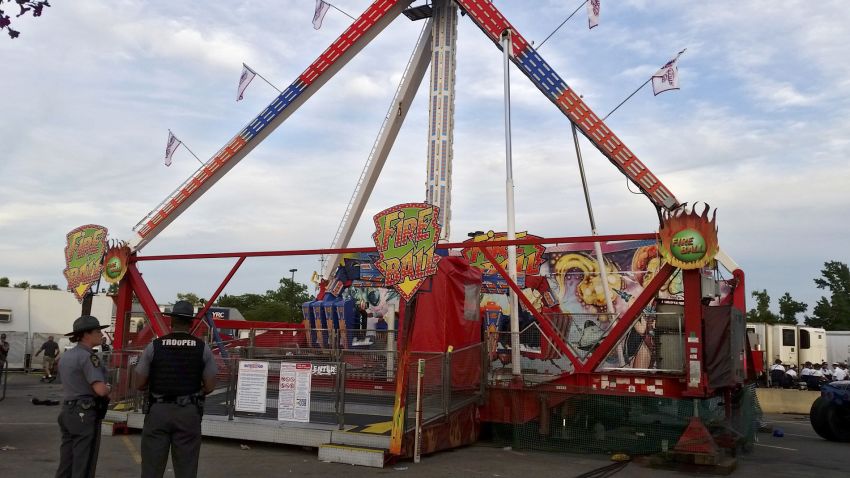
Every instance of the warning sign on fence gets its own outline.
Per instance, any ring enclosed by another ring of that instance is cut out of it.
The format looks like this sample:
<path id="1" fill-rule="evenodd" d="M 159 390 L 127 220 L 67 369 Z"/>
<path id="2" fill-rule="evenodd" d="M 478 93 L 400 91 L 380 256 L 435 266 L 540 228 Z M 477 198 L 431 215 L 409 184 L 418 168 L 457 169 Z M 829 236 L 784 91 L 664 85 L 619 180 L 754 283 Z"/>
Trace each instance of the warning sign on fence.
<path id="1" fill-rule="evenodd" d="M 238 370 L 237 391 L 235 410 L 243 412 L 265 413 L 266 409 L 267 391 L 267 385 L 269 366 L 269 362 L 261 361 L 240 361 Z"/>
<path id="2" fill-rule="evenodd" d="M 283 421 L 310 422 L 310 397 L 312 373 L 312 363 L 281 363 L 279 387 L 278 410 L 278 420 Z"/>

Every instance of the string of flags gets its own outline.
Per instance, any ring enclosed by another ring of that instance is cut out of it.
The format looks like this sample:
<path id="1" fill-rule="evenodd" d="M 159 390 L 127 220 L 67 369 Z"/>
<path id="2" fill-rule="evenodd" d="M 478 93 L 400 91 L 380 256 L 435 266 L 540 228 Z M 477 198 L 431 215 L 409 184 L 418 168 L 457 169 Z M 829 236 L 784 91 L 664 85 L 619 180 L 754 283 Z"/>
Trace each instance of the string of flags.
<path id="1" fill-rule="evenodd" d="M 678 61 L 680 57 L 687 49 L 683 49 L 674 58 L 669 61 L 650 77 L 647 81 L 652 83 L 654 96 L 667 91 L 680 89 L 678 71 Z M 538 49 L 579 10 L 582 5 L 586 5 L 588 20 L 588 28 L 592 29 L 600 24 L 601 0 L 586 0 L 571 14 L 542 42 Z M 243 62 L 238 85 L 236 101 L 241 101 L 244 97 L 245 91 L 257 75 L 280 93 L 281 90 Z M 330 3 L 323 0 L 316 0 L 314 14 L 312 22 L 314 29 L 319 30 L 327 13 L 331 7 L 353 19 L 349 14 L 341 10 Z M 177 149 L 182 145 L 202 164 L 204 163 L 180 140 L 169 129 L 169 134 L 165 153 L 164 164 L 169 167 L 172 163 L 172 157 Z M 608 114 L 604 117 L 607 118 L 646 84 L 643 84 Z"/>

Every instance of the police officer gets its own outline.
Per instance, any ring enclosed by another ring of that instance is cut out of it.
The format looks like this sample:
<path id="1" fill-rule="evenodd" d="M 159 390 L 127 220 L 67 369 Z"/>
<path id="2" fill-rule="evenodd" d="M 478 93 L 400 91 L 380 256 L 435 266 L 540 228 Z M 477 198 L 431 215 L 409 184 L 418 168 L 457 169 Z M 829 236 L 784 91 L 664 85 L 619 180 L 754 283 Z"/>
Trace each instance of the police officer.
<path id="1" fill-rule="evenodd" d="M 189 332 L 194 316 L 194 307 L 188 301 L 177 301 L 171 312 L 166 314 L 172 316 L 172 333 L 155 340 L 144 349 L 135 370 L 139 390 L 148 388 L 148 399 L 141 446 L 143 478 L 162 477 L 167 464 L 170 448 L 175 477 L 180 478 L 197 476 L 198 462 L 201 444 L 201 421 L 204 395 L 214 391 L 217 368 L 210 351 L 203 341 L 193 336 Z"/>
<path id="2" fill-rule="evenodd" d="M 59 373 L 62 378 L 63 394 L 62 408 L 58 420 L 61 432 L 60 461 L 56 478 L 84 478 L 94 477 L 100 441 L 101 421 L 105 413 L 111 388 L 106 382 L 106 371 L 98 356 L 92 349 L 101 342 L 102 331 L 107 325 L 100 325 L 98 319 L 89 315 L 84 315 L 74 321 L 72 332 L 67 334 L 72 342 L 76 342 L 77 346 L 65 353 L 59 365 Z"/>

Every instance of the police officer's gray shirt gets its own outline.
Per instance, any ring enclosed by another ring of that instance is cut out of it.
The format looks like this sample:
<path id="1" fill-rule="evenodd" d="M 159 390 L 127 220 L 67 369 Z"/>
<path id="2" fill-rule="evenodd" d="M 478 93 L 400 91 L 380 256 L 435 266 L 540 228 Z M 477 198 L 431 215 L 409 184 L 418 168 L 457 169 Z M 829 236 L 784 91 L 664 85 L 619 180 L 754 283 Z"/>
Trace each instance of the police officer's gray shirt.
<path id="1" fill-rule="evenodd" d="M 99 381 L 106 383 L 106 371 L 97 355 L 92 353 L 92 349 L 82 344 L 78 345 L 65 353 L 60 361 L 59 370 L 63 386 L 63 400 L 74 400 L 82 398 L 94 398 L 95 394 L 92 388 L 92 384 Z"/>
<path id="2" fill-rule="evenodd" d="M 150 372 L 150 368 L 154 353 L 153 343 L 149 343 L 143 351 L 136 366 L 135 371 L 138 374 L 143 377 L 148 377 Z M 203 356 L 204 369 L 202 374 L 203 380 L 212 380 L 217 373 L 217 366 L 209 347 L 204 347 Z"/>

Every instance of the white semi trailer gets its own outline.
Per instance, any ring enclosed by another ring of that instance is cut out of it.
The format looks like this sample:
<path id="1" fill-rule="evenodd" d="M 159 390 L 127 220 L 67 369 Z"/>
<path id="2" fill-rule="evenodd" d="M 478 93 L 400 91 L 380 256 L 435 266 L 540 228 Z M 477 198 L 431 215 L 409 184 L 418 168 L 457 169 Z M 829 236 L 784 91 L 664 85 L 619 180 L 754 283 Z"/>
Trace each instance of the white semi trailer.
<path id="1" fill-rule="evenodd" d="M 797 325 L 754 323 L 747 323 L 747 331 L 751 346 L 756 350 L 764 351 L 765 370 L 777 359 L 781 359 L 782 363 L 788 365 L 793 364 L 799 366 L 807 361 L 819 364 L 827 360 L 827 334 L 824 329 Z M 847 340 L 850 340 L 850 332 L 848 332 Z"/>

